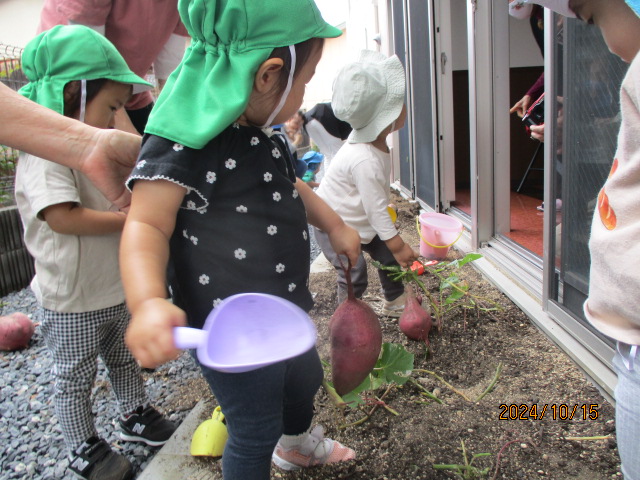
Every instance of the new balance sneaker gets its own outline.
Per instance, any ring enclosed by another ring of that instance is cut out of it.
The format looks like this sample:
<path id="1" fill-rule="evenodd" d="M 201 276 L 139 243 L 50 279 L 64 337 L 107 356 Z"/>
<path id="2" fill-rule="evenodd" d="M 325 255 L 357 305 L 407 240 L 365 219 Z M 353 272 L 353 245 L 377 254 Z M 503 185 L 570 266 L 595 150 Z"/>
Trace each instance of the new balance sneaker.
<path id="1" fill-rule="evenodd" d="M 347 447 L 343 446 L 340 442 L 324 437 L 324 430 L 322 426 L 316 426 L 310 433 L 306 440 L 300 444 L 289 448 L 283 447 L 279 441 L 272 455 L 272 460 L 276 465 L 284 470 L 297 470 L 304 468 L 353 460 L 356 456 L 355 451 Z"/>
<path id="2" fill-rule="evenodd" d="M 75 474 L 81 478 L 88 480 L 129 480 L 133 479 L 133 468 L 128 459 L 114 452 L 104 440 L 94 436 L 86 441 L 74 452 L 75 456 L 70 461 L 69 469 Z"/>
<path id="3" fill-rule="evenodd" d="M 160 446 L 166 443 L 176 429 L 176 425 L 162 416 L 157 410 L 150 406 L 145 407 L 139 406 L 136 411 L 124 419 L 120 419 L 119 422 L 121 428 L 120 437 L 126 441 L 132 441 L 143 442 L 150 446 Z"/>
<path id="4" fill-rule="evenodd" d="M 405 292 L 396 299 L 392 301 L 385 300 L 383 306 L 381 314 L 385 316 L 392 317 L 400 317 L 404 309 L 405 304 L 407 295 Z"/>

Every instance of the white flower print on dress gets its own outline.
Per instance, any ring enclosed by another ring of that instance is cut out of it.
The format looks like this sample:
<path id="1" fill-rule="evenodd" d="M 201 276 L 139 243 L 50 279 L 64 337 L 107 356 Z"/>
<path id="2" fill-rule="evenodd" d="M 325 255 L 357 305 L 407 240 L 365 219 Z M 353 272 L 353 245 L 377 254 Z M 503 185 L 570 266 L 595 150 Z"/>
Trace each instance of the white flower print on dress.
<path id="1" fill-rule="evenodd" d="M 296 284 L 294 283 L 290 283 L 288 287 L 288 291 L 291 292 L 293 292 L 295 290 L 296 286 Z"/>
<path id="2" fill-rule="evenodd" d="M 297 190 L 295 188 L 292 193 L 293 199 L 298 198 L 299 194 Z"/>
<path id="3" fill-rule="evenodd" d="M 270 172 L 266 172 L 264 175 L 264 181 L 266 182 L 270 182 L 272 180 L 273 176 Z"/>
<path id="4" fill-rule="evenodd" d="M 267 233 L 270 235 L 275 235 L 277 232 L 277 227 L 274 225 L 269 225 L 267 228 Z"/>
<path id="5" fill-rule="evenodd" d="M 272 151 L 272 156 L 275 158 L 280 158 L 281 154 L 279 150 L 280 149 L 274 148 Z"/>
<path id="6" fill-rule="evenodd" d="M 239 248 L 234 251 L 234 253 L 235 257 L 240 260 L 242 260 L 246 258 L 246 251 L 240 248 Z"/>
<path id="7" fill-rule="evenodd" d="M 175 143 L 173 146 L 173 150 L 177 152 L 182 151 L 184 148 L 184 146 L 178 143 Z"/>
<path id="8" fill-rule="evenodd" d="M 208 171 L 206 175 L 206 181 L 209 183 L 214 183 L 216 180 L 216 173 L 212 171 Z"/>
<path id="9" fill-rule="evenodd" d="M 236 160 L 229 158 L 225 163 L 225 167 L 229 169 L 230 170 L 234 169 L 236 166 Z"/>
<path id="10" fill-rule="evenodd" d="M 142 169 L 146 165 L 147 161 L 143 159 L 144 160 L 139 161 L 136 166 L 137 169 Z"/>
<path id="11" fill-rule="evenodd" d="M 190 239 L 193 244 L 196 245 L 198 244 L 198 238 L 194 236 L 191 236 Z"/>
<path id="12" fill-rule="evenodd" d="M 303 239 L 306 241 L 308 237 L 308 233 L 307 230 L 303 230 Z"/>
<path id="13" fill-rule="evenodd" d="M 199 278 L 199 283 L 203 285 L 207 285 L 209 282 L 209 276 L 205 274 L 202 274 Z"/>
<path id="14" fill-rule="evenodd" d="M 275 269 L 277 273 L 281 273 L 284 272 L 285 268 L 285 265 L 281 263 L 280 263 L 276 265 Z"/>
<path id="15" fill-rule="evenodd" d="M 246 206 L 242 205 L 240 205 L 236 207 L 236 211 L 240 213 L 247 213 L 248 210 Z"/>
<path id="16" fill-rule="evenodd" d="M 259 140 L 258 137 L 254 137 L 256 136 L 252 137 L 250 142 L 251 146 L 255 146 L 259 144 Z"/>
<path id="17" fill-rule="evenodd" d="M 182 233 L 183 233 L 184 238 L 187 238 L 188 240 L 189 236 L 186 229 L 184 229 Z"/>
<path id="18" fill-rule="evenodd" d="M 281 199 L 281 194 L 278 192 L 274 192 L 273 195 L 273 200 L 277 202 L 279 202 Z"/>
<path id="19" fill-rule="evenodd" d="M 239 123 L 235 122 L 232 125 L 233 128 L 237 129 L 241 128 L 240 127 Z"/>
<path id="20" fill-rule="evenodd" d="M 194 201 L 189 200 L 188 202 L 187 200 L 187 209 L 191 210 L 195 210 L 196 209 L 196 205 Z"/>
<path id="21" fill-rule="evenodd" d="M 217 307 L 222 301 L 223 300 L 219 298 L 215 298 L 217 299 L 214 299 L 212 305 L 214 306 L 212 307 Z"/>

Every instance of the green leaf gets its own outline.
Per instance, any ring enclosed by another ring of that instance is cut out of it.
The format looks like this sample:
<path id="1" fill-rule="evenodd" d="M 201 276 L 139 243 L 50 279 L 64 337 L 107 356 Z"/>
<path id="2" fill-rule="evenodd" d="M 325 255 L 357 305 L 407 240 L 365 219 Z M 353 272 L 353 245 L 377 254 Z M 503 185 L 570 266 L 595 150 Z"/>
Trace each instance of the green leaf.
<path id="1" fill-rule="evenodd" d="M 454 285 L 458 283 L 459 283 L 460 280 L 458 276 L 454 274 L 453 274 L 444 280 L 443 280 L 440 286 L 440 291 L 442 291 L 448 288 L 451 288 L 453 284 Z"/>
<path id="2" fill-rule="evenodd" d="M 444 304 L 451 304 L 463 297 L 465 294 L 465 292 L 460 290 L 455 289 L 446 299 L 445 298 Z"/>
<path id="3" fill-rule="evenodd" d="M 483 257 L 483 255 L 476 253 L 468 253 L 462 259 L 458 259 L 450 262 L 449 265 L 451 267 L 458 268 L 462 267 L 468 263 L 474 261 Z"/>
<path id="4" fill-rule="evenodd" d="M 376 364 L 374 371 L 376 376 L 385 383 L 395 382 L 399 385 L 406 383 L 414 367 L 414 355 L 409 352 L 400 344 L 384 343 L 382 347 L 382 353 Z"/>

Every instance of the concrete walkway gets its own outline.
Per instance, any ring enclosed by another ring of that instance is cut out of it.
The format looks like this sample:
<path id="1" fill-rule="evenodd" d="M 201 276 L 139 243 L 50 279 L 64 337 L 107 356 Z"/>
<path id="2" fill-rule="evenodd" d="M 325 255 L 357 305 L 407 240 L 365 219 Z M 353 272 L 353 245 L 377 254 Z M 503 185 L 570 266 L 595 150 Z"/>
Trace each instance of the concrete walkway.
<path id="1" fill-rule="evenodd" d="M 214 480 L 213 465 L 220 460 L 207 457 L 193 457 L 190 453 L 191 439 L 198 425 L 210 417 L 213 412 L 213 406 L 202 399 L 190 412 L 170 439 L 156 454 L 142 473 L 138 476 L 136 480 Z M 334 268 L 322 253 L 311 264 L 311 273 L 318 273 L 332 270 Z"/>

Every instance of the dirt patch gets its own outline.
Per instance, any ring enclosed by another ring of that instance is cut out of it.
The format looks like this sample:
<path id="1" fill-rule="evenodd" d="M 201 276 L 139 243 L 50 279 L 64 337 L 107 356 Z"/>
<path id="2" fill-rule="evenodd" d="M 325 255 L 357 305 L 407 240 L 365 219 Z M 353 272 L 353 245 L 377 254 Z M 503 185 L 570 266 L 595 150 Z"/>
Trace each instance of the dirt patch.
<path id="1" fill-rule="evenodd" d="M 316 422 L 325 425 L 328 435 L 357 450 L 357 460 L 348 464 L 296 472 L 283 472 L 274 467 L 271 477 L 293 480 L 312 479 L 407 480 L 456 478 L 519 479 L 567 479 L 594 480 L 621 478 L 615 440 L 614 409 L 567 356 L 533 325 L 521 311 L 469 266 L 459 271 L 471 286 L 471 291 L 499 302 L 503 310 L 494 313 L 466 314 L 459 308 L 450 312 L 441 329 L 432 331 L 430 356 L 425 356 L 425 345 L 408 339 L 400 332 L 397 321 L 382 317 L 383 342 L 400 344 L 415 356 L 414 368 L 435 372 L 442 380 L 425 372 L 413 374 L 421 386 L 434 393 L 443 403 L 428 400 L 414 384 L 391 388 L 383 400 L 396 414 L 380 406 L 360 424 L 344 427 L 366 417 L 373 407 L 349 410 L 344 415 L 336 408 L 323 389 L 318 392 Z M 335 272 L 312 273 L 310 285 L 317 305 L 310 313 L 318 328 L 318 347 L 322 359 L 329 362 L 328 322 L 336 306 Z M 415 226 L 416 205 L 397 198 L 401 234 L 405 240 L 417 246 L 419 241 Z M 205 385 L 192 385 L 183 388 L 176 409 L 192 407 L 207 391 Z M 365 299 L 377 310 L 381 305 L 377 275 L 371 269 L 369 286 Z M 455 472 L 454 468 L 465 464 L 462 448 L 463 441 L 469 461 L 476 454 L 490 454 L 473 460 L 478 472 Z M 219 460 L 196 459 L 201 466 L 213 469 L 215 479 L 221 478 Z M 503 368 L 494 389 L 479 401 L 474 401 L 492 381 L 500 363 Z M 532 419 L 529 407 L 537 405 L 537 416 L 547 404 L 543 419 Z M 385 393 L 383 389 L 370 394 L 371 401 Z M 449 470 L 437 470 L 433 464 L 451 465 Z M 604 440 L 570 439 L 577 437 L 604 437 Z M 431 289 L 437 287 L 432 278 L 428 283 Z M 460 255 L 450 251 L 450 260 Z"/>

